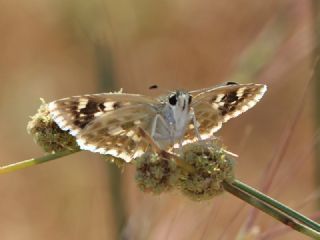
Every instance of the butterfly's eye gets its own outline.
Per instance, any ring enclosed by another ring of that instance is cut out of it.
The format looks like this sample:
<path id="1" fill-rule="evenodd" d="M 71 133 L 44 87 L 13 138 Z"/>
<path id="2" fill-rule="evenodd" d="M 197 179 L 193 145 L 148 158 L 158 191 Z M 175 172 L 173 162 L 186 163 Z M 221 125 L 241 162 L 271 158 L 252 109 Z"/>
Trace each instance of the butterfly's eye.
<path id="1" fill-rule="evenodd" d="M 169 101 L 170 105 L 174 105 L 172 106 L 176 105 L 177 101 L 177 99 L 176 95 L 172 95 L 169 97 Z"/>
<path id="2" fill-rule="evenodd" d="M 192 96 L 190 95 L 188 99 L 188 104 L 190 105 L 192 101 Z"/>

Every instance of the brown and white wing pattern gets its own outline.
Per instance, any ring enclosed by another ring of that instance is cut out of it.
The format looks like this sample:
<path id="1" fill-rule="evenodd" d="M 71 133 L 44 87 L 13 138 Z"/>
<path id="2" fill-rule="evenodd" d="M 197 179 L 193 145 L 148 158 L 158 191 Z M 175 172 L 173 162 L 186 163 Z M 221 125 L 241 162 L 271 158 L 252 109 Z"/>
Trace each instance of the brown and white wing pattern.
<path id="1" fill-rule="evenodd" d="M 193 102 L 192 106 L 197 122 L 197 127 L 202 139 L 206 139 L 212 137 L 214 133 L 222 127 L 222 124 L 232 118 L 236 117 L 253 107 L 262 97 L 267 89 L 266 85 L 260 84 L 243 84 L 229 83 L 226 85 L 206 90 L 194 96 L 193 97 Z M 185 143 L 196 140 L 195 131 L 193 124 L 190 124 L 185 135 Z"/>
<path id="2" fill-rule="evenodd" d="M 155 114 L 155 111 L 152 105 L 159 103 L 155 100 L 141 95 L 118 93 L 107 93 L 105 94 L 96 94 L 79 96 L 62 99 L 49 103 L 48 108 L 52 117 L 61 129 L 68 131 L 76 138 L 81 149 L 104 154 L 108 154 L 122 159 L 128 162 L 134 158 L 141 155 L 149 145 L 144 141 L 139 134 L 138 127 L 144 128 Z"/>
<path id="3" fill-rule="evenodd" d="M 112 114 L 107 114 L 97 119 L 87 126 L 77 137 L 77 142 L 82 149 L 100 153 L 101 154 L 108 154 L 116 157 L 121 158 L 127 162 L 129 162 L 133 159 L 142 155 L 146 151 L 150 144 L 141 135 L 139 128 L 146 129 L 156 114 L 152 109 L 145 110 L 146 107 L 138 106 L 131 106 L 133 107 L 120 109 Z"/>

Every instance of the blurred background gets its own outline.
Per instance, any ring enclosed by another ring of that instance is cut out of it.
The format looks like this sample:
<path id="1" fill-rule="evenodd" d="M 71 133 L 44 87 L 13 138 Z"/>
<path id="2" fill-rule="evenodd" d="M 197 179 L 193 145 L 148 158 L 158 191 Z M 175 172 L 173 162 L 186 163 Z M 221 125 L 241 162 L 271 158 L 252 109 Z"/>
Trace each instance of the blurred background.
<path id="1" fill-rule="evenodd" d="M 268 92 L 260 103 L 253 109 L 228 123 L 217 133 L 229 150 L 239 155 L 236 164 L 236 177 L 242 181 L 262 190 L 273 197 L 311 217 L 318 217 L 316 182 L 317 164 L 315 150 L 317 135 L 316 78 L 312 79 L 314 67 L 316 29 L 317 0 L 297 0 L 186 1 L 108 0 L 36 0 L 24 1 L 1 1 L 0 16 L 0 164 L 4 165 L 44 154 L 26 132 L 26 124 L 39 106 L 41 97 L 48 101 L 68 96 L 118 90 L 122 87 L 125 92 L 153 95 L 163 94 L 162 90 L 148 91 L 150 85 L 157 84 L 163 89 L 194 89 L 207 87 L 227 81 L 250 82 L 260 82 L 268 85 Z M 176 191 L 156 196 L 139 191 L 134 180 L 135 167 L 128 167 L 122 170 L 102 160 L 99 155 L 86 152 L 82 152 L 55 161 L 5 175 L 0 175 L 0 240 L 80 239 L 86 240 L 115 239 L 235 239 L 242 233 L 242 239 L 308 239 L 302 235 L 283 227 L 272 218 L 262 213 L 255 216 L 251 207 L 227 193 L 206 202 L 193 202 Z"/>

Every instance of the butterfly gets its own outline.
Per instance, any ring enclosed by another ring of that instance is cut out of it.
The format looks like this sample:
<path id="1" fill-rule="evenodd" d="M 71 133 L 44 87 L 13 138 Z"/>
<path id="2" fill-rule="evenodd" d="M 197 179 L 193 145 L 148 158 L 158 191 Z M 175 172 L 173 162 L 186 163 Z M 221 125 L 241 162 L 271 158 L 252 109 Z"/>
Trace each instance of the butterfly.
<path id="1" fill-rule="evenodd" d="M 77 142 L 81 149 L 110 155 L 128 162 L 140 156 L 149 149 L 150 143 L 138 129 L 143 129 L 162 150 L 170 150 L 194 141 L 210 139 L 221 128 L 223 123 L 237 116 L 251 108 L 259 101 L 267 90 L 267 86 L 263 84 L 240 84 L 232 82 L 228 82 L 219 86 L 191 91 L 175 90 L 164 96 L 155 98 L 137 94 L 131 94 L 119 92 L 112 93 L 90 94 L 79 96 L 75 96 L 54 101 L 47 105 L 51 116 L 61 129 L 67 131 L 76 138 Z"/>

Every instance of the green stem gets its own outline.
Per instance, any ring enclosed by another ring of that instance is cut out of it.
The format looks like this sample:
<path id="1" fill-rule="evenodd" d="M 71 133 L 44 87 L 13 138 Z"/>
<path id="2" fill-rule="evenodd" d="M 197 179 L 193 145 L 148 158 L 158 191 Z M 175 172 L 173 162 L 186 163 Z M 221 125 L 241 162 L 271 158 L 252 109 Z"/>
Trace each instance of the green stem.
<path id="1" fill-rule="evenodd" d="M 42 157 L 29 159 L 15 163 L 3 166 L 0 167 L 0 174 L 8 173 L 16 171 L 22 169 L 26 168 L 43 163 L 72 154 L 77 152 L 80 150 L 67 150 L 69 151 L 60 152 L 46 155 Z"/>
<path id="2" fill-rule="evenodd" d="M 303 223 L 299 222 L 296 218 L 287 216 L 287 215 L 275 208 L 271 206 L 265 202 L 259 197 L 254 196 L 249 193 L 245 191 L 243 191 L 243 184 L 238 187 L 237 184 L 226 182 L 224 182 L 224 186 L 225 190 L 246 202 L 257 208 L 262 211 L 295 230 L 315 239 L 320 239 L 320 232 L 315 230 L 308 226 Z M 235 182 L 240 182 L 237 180 L 235 180 Z"/>
<path id="3" fill-rule="evenodd" d="M 268 196 L 249 186 L 245 184 L 238 180 L 236 180 L 231 184 L 238 188 L 247 193 L 257 198 L 275 208 L 281 211 L 287 215 L 295 219 L 296 219 L 302 223 L 318 232 L 320 232 L 320 225 L 314 221 L 304 216 L 298 212 L 290 208 L 276 200 Z"/>

